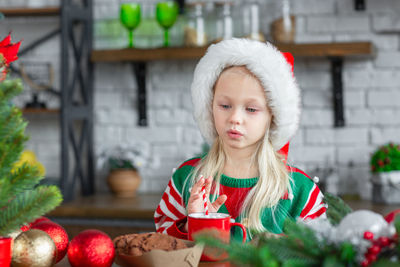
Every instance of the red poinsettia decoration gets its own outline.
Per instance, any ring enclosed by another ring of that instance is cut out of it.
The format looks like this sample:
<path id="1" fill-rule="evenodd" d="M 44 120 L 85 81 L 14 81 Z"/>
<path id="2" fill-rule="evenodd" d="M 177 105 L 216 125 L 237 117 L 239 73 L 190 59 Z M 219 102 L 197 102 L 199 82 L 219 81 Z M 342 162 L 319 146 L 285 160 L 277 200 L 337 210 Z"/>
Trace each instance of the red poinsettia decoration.
<path id="1" fill-rule="evenodd" d="M 7 69 L 10 63 L 18 59 L 18 58 L 17 54 L 20 46 L 20 42 L 16 43 L 11 43 L 11 38 L 10 33 L 8 36 L 3 39 L 0 43 L 0 81 L 4 79 L 7 71 Z"/>

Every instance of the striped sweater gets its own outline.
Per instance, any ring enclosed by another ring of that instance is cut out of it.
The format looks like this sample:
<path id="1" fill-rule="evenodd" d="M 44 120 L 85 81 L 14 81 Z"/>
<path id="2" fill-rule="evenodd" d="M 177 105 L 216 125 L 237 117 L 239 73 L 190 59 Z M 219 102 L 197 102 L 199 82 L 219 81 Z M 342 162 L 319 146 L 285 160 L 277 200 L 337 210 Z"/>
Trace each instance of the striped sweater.
<path id="1" fill-rule="evenodd" d="M 261 214 L 261 220 L 264 227 L 269 231 L 277 234 L 282 233 L 283 222 L 287 218 L 308 220 L 321 216 L 325 216 L 326 206 L 323 202 L 323 196 L 316 184 L 310 178 L 307 174 L 296 168 L 288 166 L 289 172 L 293 180 L 294 185 L 292 185 L 293 195 L 285 194 L 278 203 L 273 214 L 272 208 L 264 208 Z M 179 226 L 186 221 L 187 212 L 186 211 L 187 200 L 183 200 L 183 192 L 189 190 L 183 184 L 201 158 L 194 158 L 183 163 L 174 173 L 168 184 L 160 202 L 155 212 L 155 223 L 157 232 L 164 233 L 183 239 L 187 239 L 187 234 L 180 230 Z M 240 209 L 249 191 L 257 182 L 259 178 L 240 179 L 229 177 L 222 174 L 220 182 L 220 194 L 226 194 L 228 198 L 226 202 L 222 205 L 218 212 L 227 213 L 238 222 L 243 222 L 247 219 L 240 213 Z M 242 235 L 241 230 L 234 227 L 232 233 L 232 238 L 236 240 L 242 240 Z"/>

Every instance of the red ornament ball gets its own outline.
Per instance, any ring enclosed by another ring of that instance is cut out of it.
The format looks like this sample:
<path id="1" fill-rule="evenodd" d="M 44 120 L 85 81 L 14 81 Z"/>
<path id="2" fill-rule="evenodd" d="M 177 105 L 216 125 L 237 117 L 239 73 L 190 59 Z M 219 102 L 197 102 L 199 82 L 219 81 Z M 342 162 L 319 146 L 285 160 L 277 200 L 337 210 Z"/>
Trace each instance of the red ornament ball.
<path id="1" fill-rule="evenodd" d="M 46 217 L 42 216 L 38 218 L 34 221 L 30 223 L 31 228 L 32 226 L 43 221 L 52 221 Z"/>
<path id="2" fill-rule="evenodd" d="M 32 228 L 33 225 L 42 221 L 46 221 L 45 220 L 49 221 L 51 220 L 43 216 L 42 216 L 38 218 L 34 221 L 26 224 L 21 227 L 20 230 L 23 232 L 27 231 Z"/>
<path id="3" fill-rule="evenodd" d="M 32 225 L 32 229 L 38 229 L 43 231 L 47 233 L 53 240 L 56 246 L 57 252 L 57 257 L 56 262 L 57 262 L 61 261 L 66 254 L 67 252 L 69 240 L 68 235 L 65 229 L 60 225 L 56 223 L 49 220 L 43 220 L 40 222 Z"/>
<path id="4" fill-rule="evenodd" d="M 68 252 L 68 259 L 72 267 L 110 267 L 114 261 L 115 251 L 114 245 L 111 239 L 108 235 L 101 231 L 93 229 L 89 229 L 81 232 L 72 239 L 69 245 Z"/>

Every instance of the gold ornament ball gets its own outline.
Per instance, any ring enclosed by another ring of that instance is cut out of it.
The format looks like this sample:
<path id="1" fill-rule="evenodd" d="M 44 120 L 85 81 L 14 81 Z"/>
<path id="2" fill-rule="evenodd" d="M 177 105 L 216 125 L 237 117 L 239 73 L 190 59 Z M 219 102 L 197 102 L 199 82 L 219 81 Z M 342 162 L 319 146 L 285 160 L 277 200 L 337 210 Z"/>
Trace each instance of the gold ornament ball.
<path id="1" fill-rule="evenodd" d="M 12 238 L 14 241 L 16 237 L 22 233 L 22 230 L 20 229 L 18 229 L 8 234 L 8 236 Z"/>
<path id="2" fill-rule="evenodd" d="M 35 229 L 31 229 L 18 235 L 14 240 L 12 255 L 11 267 L 48 267 L 52 266 L 56 263 L 57 253 L 56 247 L 53 241 L 49 235 L 45 232 L 40 230 Z"/>

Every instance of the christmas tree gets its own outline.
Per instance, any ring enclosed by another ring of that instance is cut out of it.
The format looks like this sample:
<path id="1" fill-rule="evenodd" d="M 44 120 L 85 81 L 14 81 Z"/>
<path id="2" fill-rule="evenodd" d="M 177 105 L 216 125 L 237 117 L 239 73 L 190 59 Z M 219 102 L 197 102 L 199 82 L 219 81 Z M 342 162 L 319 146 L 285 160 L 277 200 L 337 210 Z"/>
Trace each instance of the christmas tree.
<path id="1" fill-rule="evenodd" d="M 24 146 L 28 138 L 25 134 L 25 130 L 27 123 L 22 117 L 22 112 L 16 107 L 11 104 L 11 100 L 22 91 L 22 84 L 19 79 L 11 80 L 6 78 L 7 70 L 11 61 L 17 60 L 17 52 L 19 48 L 19 43 L 12 45 L 10 36 L 7 36 L 4 40 L 0 42 L 0 143 L 0 236 L 5 236 L 17 230 L 22 226 L 49 212 L 62 202 L 62 197 L 59 189 L 55 186 L 50 186 L 38 185 L 43 176 L 37 167 L 25 163 L 20 166 L 16 166 L 24 149 Z"/>

